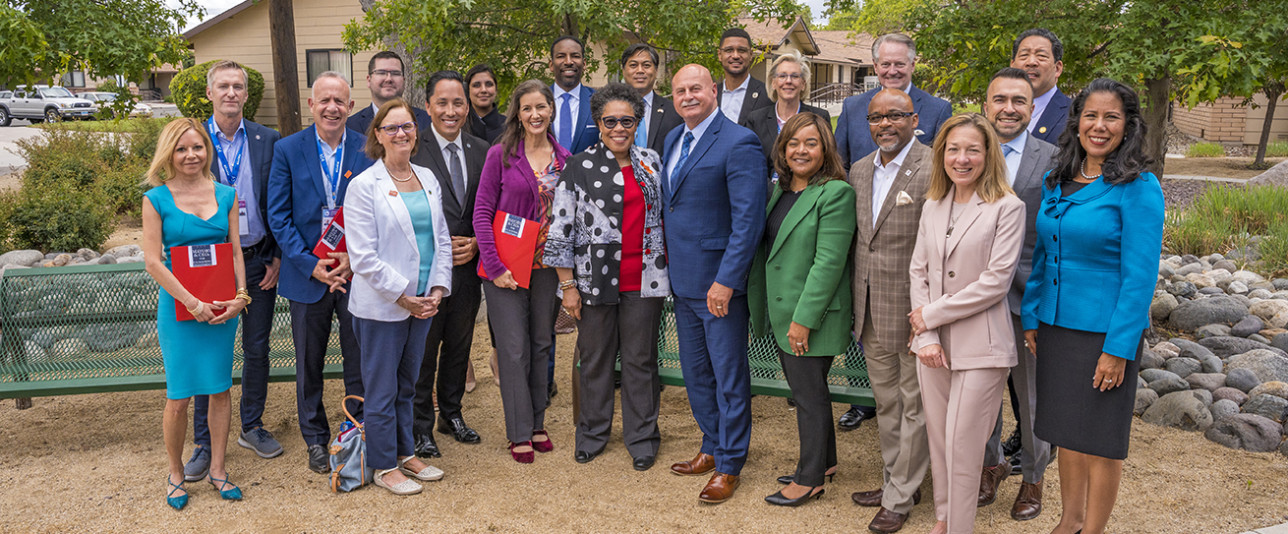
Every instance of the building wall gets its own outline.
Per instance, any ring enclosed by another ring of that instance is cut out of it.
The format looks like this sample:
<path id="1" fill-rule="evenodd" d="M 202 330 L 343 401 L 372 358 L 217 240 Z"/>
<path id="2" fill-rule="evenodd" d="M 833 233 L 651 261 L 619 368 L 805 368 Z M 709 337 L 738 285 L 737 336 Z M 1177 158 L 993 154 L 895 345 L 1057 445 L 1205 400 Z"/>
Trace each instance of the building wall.
<path id="1" fill-rule="evenodd" d="M 1214 103 L 1197 105 L 1194 109 L 1189 109 L 1182 105 L 1175 105 L 1173 111 L 1173 123 L 1183 132 L 1213 142 L 1231 144 L 1256 145 L 1259 141 L 1262 125 L 1265 116 L 1267 100 L 1265 96 L 1259 94 L 1254 99 L 1255 106 L 1242 106 L 1242 98 L 1222 98 Z M 1288 139 L 1288 98 L 1284 98 L 1277 104 L 1275 117 L 1271 129 L 1271 141 Z"/>
<path id="2" fill-rule="evenodd" d="M 1268 100 L 1264 94 L 1259 94 L 1254 97 L 1253 102 L 1256 107 L 1250 106 L 1246 107 L 1246 123 L 1243 141 L 1244 145 L 1257 145 L 1260 140 L 1260 136 L 1267 110 Z M 1270 142 L 1288 140 L 1288 96 L 1284 96 L 1277 102 L 1274 116 L 1272 120 Z"/>

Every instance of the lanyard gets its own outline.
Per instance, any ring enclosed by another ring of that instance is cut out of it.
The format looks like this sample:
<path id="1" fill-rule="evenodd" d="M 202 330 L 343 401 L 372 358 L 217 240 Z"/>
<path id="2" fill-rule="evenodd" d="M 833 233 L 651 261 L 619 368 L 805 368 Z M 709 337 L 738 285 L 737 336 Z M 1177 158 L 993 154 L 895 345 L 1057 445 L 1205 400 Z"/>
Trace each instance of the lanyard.
<path id="1" fill-rule="evenodd" d="M 336 208 L 336 198 L 338 190 L 343 156 L 343 139 L 336 149 L 334 155 L 334 164 L 328 169 L 324 152 L 324 145 L 320 137 L 317 139 L 319 158 L 324 176 L 324 186 L 326 190 L 328 207 L 332 209 Z"/>
<path id="2" fill-rule="evenodd" d="M 207 128 L 212 139 L 217 157 L 226 182 L 230 185 L 235 187 L 242 161 L 245 149 L 245 144 L 239 144 L 237 141 L 239 135 L 244 135 L 244 129 L 240 127 L 231 140 L 232 144 L 239 146 L 235 155 L 232 164 L 230 165 L 222 148 L 222 143 L 219 141 L 216 124 L 213 116 L 207 121 Z"/>

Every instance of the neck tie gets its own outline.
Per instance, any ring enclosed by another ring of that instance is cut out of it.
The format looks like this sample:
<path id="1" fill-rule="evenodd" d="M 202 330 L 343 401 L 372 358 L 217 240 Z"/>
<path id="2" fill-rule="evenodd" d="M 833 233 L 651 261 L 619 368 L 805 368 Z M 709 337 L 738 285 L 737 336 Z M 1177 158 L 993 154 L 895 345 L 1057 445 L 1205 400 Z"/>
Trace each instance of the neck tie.
<path id="1" fill-rule="evenodd" d="M 647 142 L 647 134 L 645 124 L 646 119 L 647 121 L 647 116 L 644 118 L 637 122 L 637 129 L 634 142 L 635 146 L 642 148 L 646 148 Z"/>
<path id="2" fill-rule="evenodd" d="M 448 164 L 455 196 L 461 206 L 465 206 L 466 188 L 463 169 L 459 153 L 459 147 L 455 144 L 447 144 L 449 150 L 450 156 Z"/>
<path id="3" fill-rule="evenodd" d="M 573 124 L 570 101 L 572 97 L 571 93 L 566 93 L 561 96 L 563 101 L 559 113 L 559 131 L 558 142 L 567 150 L 572 150 Z"/>
<path id="4" fill-rule="evenodd" d="M 1004 158 L 1010 155 L 1016 151 L 1011 145 L 1002 144 L 1002 149 Z"/>
<path id="5" fill-rule="evenodd" d="M 690 153 L 691 144 L 694 139 L 692 132 L 685 132 L 682 144 L 680 155 L 671 174 L 672 179 L 683 167 Z M 673 180 L 671 185 L 674 185 Z"/>

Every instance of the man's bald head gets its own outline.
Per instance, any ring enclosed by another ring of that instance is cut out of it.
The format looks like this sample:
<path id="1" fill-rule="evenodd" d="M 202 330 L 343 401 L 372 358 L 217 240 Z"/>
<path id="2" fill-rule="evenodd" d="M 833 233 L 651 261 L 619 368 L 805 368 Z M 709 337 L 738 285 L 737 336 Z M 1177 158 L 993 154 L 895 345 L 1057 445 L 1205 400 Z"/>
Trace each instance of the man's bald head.
<path id="1" fill-rule="evenodd" d="M 886 88 L 872 96 L 868 110 L 868 121 L 872 138 L 881 150 L 883 163 L 895 157 L 913 138 L 918 122 L 918 118 L 914 110 L 913 102 L 909 95 L 902 90 Z"/>
<path id="2" fill-rule="evenodd" d="M 682 67 L 676 72 L 672 79 L 672 98 L 677 110 L 689 128 L 695 127 L 708 117 L 715 110 L 717 96 L 714 80 L 709 70 L 701 65 L 690 64 Z"/>

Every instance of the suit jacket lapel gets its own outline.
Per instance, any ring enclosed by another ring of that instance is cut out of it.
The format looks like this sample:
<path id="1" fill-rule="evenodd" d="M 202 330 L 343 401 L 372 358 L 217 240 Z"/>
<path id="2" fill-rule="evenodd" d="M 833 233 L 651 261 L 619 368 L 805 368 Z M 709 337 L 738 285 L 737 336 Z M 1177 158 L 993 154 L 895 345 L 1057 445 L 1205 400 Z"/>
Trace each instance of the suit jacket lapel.
<path id="1" fill-rule="evenodd" d="M 363 142 L 358 140 L 357 136 L 348 136 L 346 133 L 344 144 L 343 160 L 341 165 L 339 185 L 337 196 L 337 205 L 342 205 L 345 194 L 349 183 L 356 175 L 352 170 L 359 155 L 363 148 Z"/>
<path id="2" fill-rule="evenodd" d="M 753 78 L 749 78 L 747 90 L 744 94 L 744 98 L 739 116 L 740 121 L 745 121 L 751 112 L 756 110 L 754 102 L 759 100 L 760 93 L 766 90 L 764 84 Z"/>
<path id="3" fill-rule="evenodd" d="M 1017 171 L 1013 188 L 1017 193 L 1022 190 L 1025 190 L 1040 182 L 1042 169 L 1037 169 L 1038 159 L 1041 150 L 1036 138 L 1027 132 L 1023 132 L 1027 137 L 1023 154 Z"/>
<path id="4" fill-rule="evenodd" d="M 577 117 L 573 126 L 574 132 L 572 139 L 573 146 L 565 148 L 571 151 L 582 142 L 582 139 L 591 124 L 590 117 L 591 119 L 590 100 L 591 96 L 589 88 L 582 85 L 578 94 L 579 105 Z"/>
<path id="5" fill-rule="evenodd" d="M 943 257 L 948 258 L 953 252 L 975 220 L 982 214 L 981 206 L 983 202 L 977 194 L 973 194 L 970 200 L 966 203 L 953 228 L 952 234 L 948 236 Z M 948 201 L 945 204 L 951 205 L 954 191 L 952 191 L 944 198 Z"/>
<path id="6" fill-rule="evenodd" d="M 444 197 L 443 201 L 445 209 L 450 205 L 455 207 L 457 212 L 461 207 L 457 202 L 455 188 L 452 182 L 451 175 L 442 154 L 443 147 L 439 146 L 437 140 L 432 131 L 425 129 L 422 149 L 427 151 L 427 155 L 430 163 L 429 167 L 434 173 L 440 184 L 441 188 L 444 192 Z M 465 165 L 465 160 L 462 154 L 462 165 Z"/>
<path id="7" fill-rule="evenodd" d="M 856 220 L 859 238 L 865 243 L 869 243 L 874 232 L 873 221 L 877 214 L 871 211 L 874 175 L 875 168 L 870 158 L 865 158 L 855 163 L 856 172 L 851 174 L 859 179 L 852 183 L 856 191 L 856 200 L 858 204 L 856 208 Z"/>
<path id="8" fill-rule="evenodd" d="M 888 193 L 881 206 L 873 231 L 874 235 L 897 204 L 898 194 L 906 189 L 913 176 L 917 173 L 923 163 L 921 153 L 914 145 L 909 151 L 895 178 Z M 915 137 L 910 143 L 916 143 Z M 914 203 L 919 199 L 913 199 Z"/>
<path id="9" fill-rule="evenodd" d="M 691 149 L 689 154 L 682 167 L 676 169 L 673 186 L 674 190 L 678 191 L 684 179 L 697 160 L 711 147 L 719 133 L 722 121 L 729 120 L 721 115 L 715 118 L 709 125 L 696 144 Z"/>
<path id="10" fill-rule="evenodd" d="M 665 132 L 659 132 L 662 123 L 666 115 L 663 105 L 663 97 L 654 91 L 651 111 L 648 115 L 648 130 L 646 143 L 646 147 L 652 147 L 659 135 L 665 135 Z"/>
<path id="11" fill-rule="evenodd" d="M 318 136 L 315 125 L 309 127 L 310 139 L 305 143 L 312 143 L 312 146 L 304 150 L 304 155 L 307 169 L 317 190 L 319 197 L 323 199 L 324 208 L 327 202 L 326 187 L 323 182 L 325 178 L 322 173 L 321 161 L 319 153 L 317 149 Z M 337 200 L 337 205 L 341 204 Z"/>
<path id="12" fill-rule="evenodd" d="M 806 214 L 812 212 L 822 192 L 822 186 L 807 186 L 801 193 L 799 198 L 791 208 L 781 224 L 768 256 L 770 259 L 774 256 L 795 226 L 803 220 Z M 782 193 L 781 188 L 775 187 L 775 198 L 780 198 Z M 774 203 L 771 203 L 766 213 L 768 214 Z"/>

